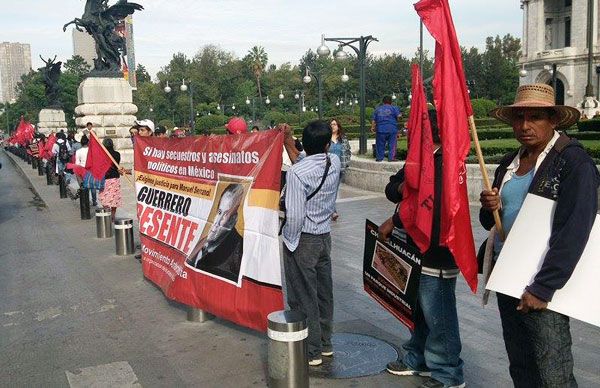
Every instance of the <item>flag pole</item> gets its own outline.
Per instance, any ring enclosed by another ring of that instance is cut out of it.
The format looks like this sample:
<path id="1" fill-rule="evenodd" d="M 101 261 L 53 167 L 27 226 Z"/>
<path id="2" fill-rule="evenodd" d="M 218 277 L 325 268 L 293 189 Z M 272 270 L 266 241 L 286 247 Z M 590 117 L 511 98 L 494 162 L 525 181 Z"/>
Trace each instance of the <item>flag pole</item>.
<path id="1" fill-rule="evenodd" d="M 93 130 L 89 130 L 90 134 L 93 136 L 107 156 L 108 156 L 114 165 L 119 169 L 121 169 L 121 167 L 112 156 L 105 147 L 97 136 Z M 127 174 L 123 174 L 131 185 L 135 190 L 135 185 L 131 180 Z"/>
<path id="2" fill-rule="evenodd" d="M 483 183 L 486 190 L 491 191 L 492 189 L 482 152 L 473 115 L 470 115 L 468 118 L 471 132 L 475 146 L 476 153 L 483 179 Z M 505 239 L 505 235 L 501 220 L 500 215 L 498 210 L 494 210 L 493 213 L 496 229 L 498 233 L 501 240 L 504 241 Z"/>

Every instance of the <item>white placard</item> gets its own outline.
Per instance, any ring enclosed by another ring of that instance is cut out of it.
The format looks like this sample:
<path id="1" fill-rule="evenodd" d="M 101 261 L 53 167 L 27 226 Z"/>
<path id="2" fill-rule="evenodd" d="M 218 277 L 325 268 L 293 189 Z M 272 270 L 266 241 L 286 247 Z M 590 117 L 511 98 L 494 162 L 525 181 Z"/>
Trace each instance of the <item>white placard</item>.
<path id="1" fill-rule="evenodd" d="M 528 194 L 498 258 L 486 288 L 507 295 L 520 298 L 526 286 L 532 283 L 543 262 L 548 246 L 556 202 L 539 196 Z M 586 247 L 582 256 L 571 277 L 564 287 L 556 292 L 552 300 L 548 305 L 549 309 L 600 327 L 600 304 L 598 300 L 600 293 L 600 216 L 597 215 Z"/>

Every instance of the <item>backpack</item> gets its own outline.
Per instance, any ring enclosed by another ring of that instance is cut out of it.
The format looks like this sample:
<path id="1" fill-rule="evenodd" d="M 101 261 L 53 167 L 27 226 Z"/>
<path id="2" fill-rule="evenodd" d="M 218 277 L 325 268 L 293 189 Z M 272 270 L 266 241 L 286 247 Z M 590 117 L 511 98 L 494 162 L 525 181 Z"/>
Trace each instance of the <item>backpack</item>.
<path id="1" fill-rule="evenodd" d="M 59 147 L 58 154 L 57 154 L 59 161 L 60 161 L 65 164 L 69 162 L 71 158 L 71 156 L 68 150 L 66 141 L 65 141 L 61 143 L 60 142 Z"/>

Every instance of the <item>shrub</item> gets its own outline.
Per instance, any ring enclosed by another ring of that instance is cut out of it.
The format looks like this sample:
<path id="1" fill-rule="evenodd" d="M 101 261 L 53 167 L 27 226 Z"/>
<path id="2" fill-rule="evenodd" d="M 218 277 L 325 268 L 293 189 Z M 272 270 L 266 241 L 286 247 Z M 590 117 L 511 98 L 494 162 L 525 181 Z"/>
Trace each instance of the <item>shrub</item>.
<path id="1" fill-rule="evenodd" d="M 171 120 L 167 119 L 163 119 L 158 122 L 158 125 L 166 127 L 167 129 L 171 129 L 175 126 L 173 122 Z"/>
<path id="2" fill-rule="evenodd" d="M 496 102 L 486 99 L 481 98 L 479 99 L 474 99 L 470 101 L 472 105 L 475 118 L 476 117 L 487 117 L 489 111 L 497 107 Z"/>
<path id="3" fill-rule="evenodd" d="M 600 131 L 600 119 L 593 119 L 589 120 L 581 120 L 577 123 L 577 127 L 580 132 L 589 132 L 593 131 L 596 132 Z"/>
<path id="4" fill-rule="evenodd" d="M 222 128 L 227 121 L 227 117 L 223 115 L 211 115 L 209 116 L 208 115 L 197 118 L 196 123 L 196 133 L 200 134 L 209 131 L 220 128 Z"/>

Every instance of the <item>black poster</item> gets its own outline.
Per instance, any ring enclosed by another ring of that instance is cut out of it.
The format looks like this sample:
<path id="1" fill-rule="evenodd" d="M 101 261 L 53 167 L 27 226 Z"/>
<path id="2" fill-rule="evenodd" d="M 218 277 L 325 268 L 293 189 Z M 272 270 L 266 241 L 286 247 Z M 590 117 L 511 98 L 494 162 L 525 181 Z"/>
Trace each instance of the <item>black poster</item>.
<path id="1" fill-rule="evenodd" d="M 421 270 L 421 254 L 416 247 L 408 243 L 401 233 L 394 233 L 387 242 L 378 240 L 378 226 L 367 219 L 366 228 L 363 270 L 363 278 L 365 291 L 410 329 L 414 329 L 413 315 L 416 304 Z"/>

